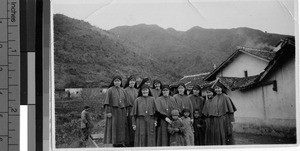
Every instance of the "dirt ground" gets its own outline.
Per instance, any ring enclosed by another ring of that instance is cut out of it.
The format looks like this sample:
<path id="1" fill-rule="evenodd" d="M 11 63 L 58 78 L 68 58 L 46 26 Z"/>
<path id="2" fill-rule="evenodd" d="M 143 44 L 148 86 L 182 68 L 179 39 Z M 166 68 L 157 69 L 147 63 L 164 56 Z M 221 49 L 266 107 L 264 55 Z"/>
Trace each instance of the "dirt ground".
<path id="1" fill-rule="evenodd" d="M 296 139 L 294 138 L 285 138 L 272 136 L 262 135 L 253 134 L 243 133 L 234 133 L 234 137 L 235 143 L 236 145 L 240 145 L 257 144 L 296 144 Z"/>
<path id="2" fill-rule="evenodd" d="M 274 144 L 296 144 L 296 139 L 294 138 L 285 138 L 272 136 L 264 135 L 253 134 L 245 133 L 234 133 L 235 146 L 236 145 L 250 145 L 261 144 L 261 145 L 265 144 L 269 145 Z M 96 144 L 97 143 L 99 147 L 112 147 L 110 146 L 106 146 L 102 144 L 102 140 L 96 140 Z M 97 135 L 101 135 L 97 137 L 103 137 L 103 134 L 99 134 Z M 95 146 L 91 146 L 89 147 L 93 147 Z M 91 143 L 90 145 L 92 145 Z"/>

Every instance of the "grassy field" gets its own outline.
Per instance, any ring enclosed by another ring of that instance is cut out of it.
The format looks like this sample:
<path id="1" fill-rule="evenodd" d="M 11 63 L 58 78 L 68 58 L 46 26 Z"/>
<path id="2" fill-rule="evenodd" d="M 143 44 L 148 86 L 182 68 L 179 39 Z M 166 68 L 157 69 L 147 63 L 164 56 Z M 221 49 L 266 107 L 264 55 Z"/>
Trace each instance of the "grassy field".
<path id="1" fill-rule="evenodd" d="M 73 98 L 59 98 L 55 100 L 55 117 L 56 131 L 55 129 L 56 137 L 56 148 L 78 148 L 79 146 L 81 136 L 80 125 L 80 115 L 84 107 L 84 106 L 88 105 L 92 108 L 91 112 L 92 120 L 94 123 L 94 127 L 91 133 L 96 134 L 103 133 L 105 127 L 104 116 L 103 102 L 105 97 L 105 93 L 95 97 L 89 97 L 86 95 L 82 95 L 81 97 Z"/>

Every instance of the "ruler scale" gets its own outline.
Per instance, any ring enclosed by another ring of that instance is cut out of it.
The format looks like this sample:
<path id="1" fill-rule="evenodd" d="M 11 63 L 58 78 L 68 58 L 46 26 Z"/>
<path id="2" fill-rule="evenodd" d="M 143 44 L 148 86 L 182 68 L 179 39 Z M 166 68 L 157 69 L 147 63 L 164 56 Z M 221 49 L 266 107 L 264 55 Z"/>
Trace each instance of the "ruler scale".
<path id="1" fill-rule="evenodd" d="M 1 151 L 16 151 L 20 150 L 19 143 L 20 113 L 20 46 L 19 7 L 19 0 L 1 0 L 0 3 L 0 67 L 0 129 L 0 145 Z"/>

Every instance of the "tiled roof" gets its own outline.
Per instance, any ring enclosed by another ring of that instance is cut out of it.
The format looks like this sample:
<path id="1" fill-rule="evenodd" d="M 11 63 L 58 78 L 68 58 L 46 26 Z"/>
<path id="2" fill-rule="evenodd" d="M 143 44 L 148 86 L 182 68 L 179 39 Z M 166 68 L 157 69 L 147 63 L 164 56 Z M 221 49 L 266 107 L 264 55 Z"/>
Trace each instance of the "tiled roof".
<path id="1" fill-rule="evenodd" d="M 172 84 L 170 84 L 174 86 L 180 83 L 184 83 L 187 87 L 190 87 L 194 85 L 198 85 L 202 87 L 206 87 L 205 86 L 210 84 L 211 83 L 202 79 L 208 74 L 210 73 L 200 73 L 202 74 L 193 75 L 185 76 L 181 79 L 179 81 L 175 82 Z"/>
<path id="2" fill-rule="evenodd" d="M 269 61 L 270 61 L 274 58 L 276 53 L 272 51 L 261 50 L 252 48 L 240 47 L 239 46 L 239 50 L 242 52 L 251 54 L 260 58 L 265 59 Z"/>
<path id="3" fill-rule="evenodd" d="M 274 70 L 278 69 L 277 66 L 283 63 L 286 59 L 290 59 L 291 57 L 295 57 L 295 44 L 293 40 L 294 39 L 287 39 L 282 41 L 282 44 L 280 50 L 276 52 L 263 72 L 258 75 L 247 77 L 240 78 L 236 77 L 219 77 L 218 81 L 224 85 L 227 88 L 231 90 L 237 90 L 235 89 L 243 90 L 254 87 L 260 86 L 263 82 L 264 78 L 268 75 Z"/>
<path id="4" fill-rule="evenodd" d="M 255 84 L 256 80 L 259 76 L 260 75 L 254 75 L 256 76 L 242 77 L 243 78 L 239 77 L 219 77 L 219 82 L 221 83 L 227 88 L 231 90 L 242 89 L 250 85 Z"/>

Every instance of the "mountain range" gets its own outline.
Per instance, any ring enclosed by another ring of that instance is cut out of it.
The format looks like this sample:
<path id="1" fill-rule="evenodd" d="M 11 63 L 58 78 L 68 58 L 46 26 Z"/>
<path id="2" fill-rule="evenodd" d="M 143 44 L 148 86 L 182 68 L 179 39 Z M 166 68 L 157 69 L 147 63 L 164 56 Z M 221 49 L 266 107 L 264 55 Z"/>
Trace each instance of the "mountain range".
<path id="1" fill-rule="evenodd" d="M 199 27 L 194 27 L 186 31 L 178 31 L 172 28 L 164 29 L 156 25 L 150 25 L 142 24 L 131 26 L 120 26 L 107 31 L 83 21 L 71 18 L 61 14 L 54 14 L 54 48 L 55 88 L 78 87 L 83 87 L 90 83 L 96 83 L 97 86 L 104 86 L 108 84 L 114 75 L 120 75 L 125 78 L 132 74 L 141 77 L 150 77 L 153 79 L 159 79 L 166 83 L 170 83 L 179 79 L 184 75 L 196 74 L 213 70 L 213 65 L 218 65 L 228 57 L 239 46 L 251 47 L 261 49 L 271 50 L 280 40 L 290 36 L 288 35 L 272 34 L 249 28 L 244 27 L 231 29 L 207 29 Z"/>

